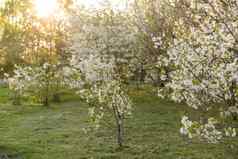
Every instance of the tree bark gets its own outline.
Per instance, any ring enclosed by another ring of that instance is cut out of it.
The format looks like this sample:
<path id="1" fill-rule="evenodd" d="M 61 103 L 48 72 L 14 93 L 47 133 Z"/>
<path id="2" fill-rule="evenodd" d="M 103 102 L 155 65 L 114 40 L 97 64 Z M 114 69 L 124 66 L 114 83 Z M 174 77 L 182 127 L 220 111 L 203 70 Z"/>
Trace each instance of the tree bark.
<path id="1" fill-rule="evenodd" d="M 42 96 L 44 96 L 44 101 L 43 102 L 44 106 L 49 106 L 49 87 L 50 83 L 49 85 L 49 79 L 47 79 L 46 84 L 46 92 L 43 93 L 46 93 Z"/>
<path id="2" fill-rule="evenodd" d="M 123 127 L 123 120 L 121 116 L 118 116 L 118 120 L 117 127 L 118 131 L 117 129 L 117 138 L 118 144 L 120 148 L 123 147 L 123 130 L 124 132 Z"/>
<path id="3" fill-rule="evenodd" d="M 45 107 L 46 106 L 49 106 L 49 99 L 47 95 L 46 95 L 43 103 Z"/>
<path id="4" fill-rule="evenodd" d="M 231 94 L 231 98 L 229 102 L 229 105 L 234 107 L 236 104 L 236 99 L 235 94 L 236 92 L 235 91 L 237 87 L 236 85 L 236 81 L 234 80 L 233 79 L 232 84 L 229 90 Z M 237 120 L 238 117 L 236 113 L 232 113 L 233 120 Z"/>
<path id="5" fill-rule="evenodd" d="M 121 114 L 120 113 L 115 105 L 114 107 L 113 105 L 113 111 L 117 127 L 117 141 L 119 148 L 122 148 L 123 146 L 123 141 L 124 131 L 123 127 L 124 129 L 123 120 L 123 115 Z"/>

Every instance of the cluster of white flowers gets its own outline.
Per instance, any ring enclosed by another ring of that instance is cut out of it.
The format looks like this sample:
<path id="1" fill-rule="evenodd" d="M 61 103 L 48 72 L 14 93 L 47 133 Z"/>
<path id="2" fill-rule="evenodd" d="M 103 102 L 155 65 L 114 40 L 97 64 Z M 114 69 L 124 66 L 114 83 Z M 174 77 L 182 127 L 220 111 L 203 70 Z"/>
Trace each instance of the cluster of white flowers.
<path id="1" fill-rule="evenodd" d="M 127 115 L 131 115 L 132 105 L 131 101 L 127 95 L 125 93 L 121 87 L 119 82 L 115 80 L 113 80 L 109 82 L 104 82 L 99 84 L 95 84 L 91 87 L 89 89 L 85 89 L 78 92 L 81 96 L 85 98 L 87 102 L 93 106 L 90 110 L 89 112 L 90 116 L 98 116 L 95 118 L 100 119 L 103 117 L 104 111 L 109 109 L 113 110 L 115 108 L 121 116 Z"/>
<path id="2" fill-rule="evenodd" d="M 91 69 L 99 67 L 110 67 L 108 65 L 113 65 L 114 69 L 121 77 L 125 77 L 127 79 L 132 76 L 133 72 L 138 64 L 135 56 L 138 56 L 137 46 L 137 36 L 138 32 L 136 27 L 127 24 L 130 22 L 131 15 L 126 12 L 121 14 L 109 9 L 100 11 L 96 14 L 84 9 L 80 11 L 78 18 L 73 15 L 71 22 L 72 28 L 73 33 L 71 38 L 72 44 L 71 50 L 73 51 L 73 55 L 72 62 L 78 65 L 78 67 L 80 62 L 82 67 L 88 67 L 89 64 Z M 91 74 L 91 76 L 93 75 L 96 77 L 89 77 L 95 79 L 102 78 L 95 74 Z M 87 68 L 88 75 L 90 75 L 90 69 Z M 99 63 L 102 65 L 100 66 L 95 63 Z M 93 67 L 91 63 L 96 64 Z M 101 64 L 100 61 L 104 61 Z M 103 63 L 106 66 L 102 66 Z M 98 60 L 99 62 L 94 61 Z"/>
<path id="3" fill-rule="evenodd" d="M 154 44 L 154 48 L 158 49 L 159 48 L 162 46 L 163 42 L 161 37 L 152 37 L 152 40 Z"/>
<path id="4" fill-rule="evenodd" d="M 200 129 L 199 127 L 198 135 L 199 135 L 208 141 L 208 142 L 213 143 L 217 143 L 222 137 L 222 132 L 217 130 L 215 126 L 216 123 L 217 125 L 217 121 L 213 118 L 209 118 L 207 123 L 205 124 L 201 124 Z"/>
<path id="5" fill-rule="evenodd" d="M 91 83 L 103 80 L 106 81 L 108 81 L 112 79 L 112 72 L 114 68 L 114 64 L 112 60 L 108 62 L 102 62 L 104 61 L 103 57 L 99 57 L 96 55 L 89 55 L 86 57 L 81 58 L 79 59 L 74 56 L 79 56 L 75 54 L 72 59 L 71 62 L 71 64 L 81 71 L 81 72 L 85 79 L 84 80 Z"/>
<path id="6" fill-rule="evenodd" d="M 217 143 L 222 137 L 222 132 L 217 130 L 215 126 L 217 123 L 217 121 L 213 118 L 209 118 L 207 123 L 205 125 L 203 122 L 203 124 L 196 122 L 190 121 L 188 117 L 187 116 L 183 116 L 181 122 L 182 123 L 182 127 L 180 129 L 180 133 L 189 137 L 189 138 L 193 138 L 196 137 L 204 139 L 210 143 Z"/>
<path id="7" fill-rule="evenodd" d="M 229 128 L 225 128 L 225 135 L 229 137 L 236 137 L 237 135 L 236 129 L 235 128 L 227 127 Z"/>
<path id="8" fill-rule="evenodd" d="M 32 67 L 28 66 L 24 67 L 18 66 L 16 65 L 12 76 L 8 75 L 10 74 L 5 74 L 5 79 L 9 86 L 10 90 L 14 91 L 14 92 L 19 94 L 20 95 L 24 95 L 24 94 L 31 86 L 34 82 L 36 82 L 35 80 L 38 76 L 35 72 Z"/>
<path id="9" fill-rule="evenodd" d="M 180 129 L 180 133 L 183 135 L 188 135 L 190 139 L 191 138 L 193 137 L 193 135 L 190 130 L 193 124 L 193 122 L 189 120 L 187 116 L 183 116 L 181 121 L 182 127 Z"/>

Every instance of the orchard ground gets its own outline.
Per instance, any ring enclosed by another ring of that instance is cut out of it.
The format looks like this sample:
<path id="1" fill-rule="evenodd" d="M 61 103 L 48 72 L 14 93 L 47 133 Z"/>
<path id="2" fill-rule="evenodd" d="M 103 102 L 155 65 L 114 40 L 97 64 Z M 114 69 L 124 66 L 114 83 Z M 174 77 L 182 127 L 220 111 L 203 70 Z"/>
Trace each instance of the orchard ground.
<path id="1" fill-rule="evenodd" d="M 8 96 L 8 89 L 4 88 L 0 88 L 0 99 L 1 103 L 0 110 L 0 155 L 5 154 L 14 159 L 238 159 L 238 139 L 236 138 L 224 141 L 218 144 L 208 144 L 204 142 L 193 140 L 192 141 L 180 135 L 179 131 L 181 116 L 186 112 L 193 111 L 186 106 L 181 104 L 177 104 L 159 99 L 150 87 L 146 86 L 138 90 L 132 88 L 130 94 L 134 103 L 134 108 L 132 116 L 126 120 L 126 125 L 125 144 L 124 149 L 118 149 L 115 138 L 115 130 L 108 124 L 103 125 L 98 131 L 85 134 L 84 129 L 89 126 L 88 107 L 79 98 L 69 94 L 64 95 L 61 103 L 54 103 L 48 108 L 39 105 L 27 104 L 16 106 L 11 105 Z"/>

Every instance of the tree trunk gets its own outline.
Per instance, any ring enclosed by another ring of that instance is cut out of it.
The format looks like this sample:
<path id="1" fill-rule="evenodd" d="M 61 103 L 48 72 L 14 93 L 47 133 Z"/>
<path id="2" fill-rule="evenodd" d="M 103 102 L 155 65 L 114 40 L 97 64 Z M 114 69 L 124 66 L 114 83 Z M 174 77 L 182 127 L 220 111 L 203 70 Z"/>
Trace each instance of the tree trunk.
<path id="1" fill-rule="evenodd" d="M 231 88 L 230 86 L 229 90 L 231 94 L 231 98 L 229 102 L 229 105 L 233 107 L 236 105 L 236 97 L 235 96 L 236 92 L 235 91 L 237 87 L 236 85 L 236 81 L 234 79 L 232 82 Z M 236 113 L 232 113 L 233 120 L 237 120 L 238 117 Z"/>
<path id="2" fill-rule="evenodd" d="M 43 101 L 44 106 L 49 106 L 49 100 L 48 96 L 45 96 L 44 103 Z"/>
<path id="3" fill-rule="evenodd" d="M 55 93 L 54 95 L 53 93 L 53 102 L 55 102 L 60 103 L 61 101 L 60 94 L 59 93 Z"/>
<path id="4" fill-rule="evenodd" d="M 235 98 L 236 94 L 235 96 L 236 92 L 235 91 L 237 87 L 236 86 L 236 81 L 234 80 L 233 79 L 232 84 L 230 88 L 231 98 L 230 104 L 233 106 L 237 105 L 236 104 L 236 96 Z"/>
<path id="5" fill-rule="evenodd" d="M 121 114 L 120 113 L 117 108 L 116 106 L 111 107 L 113 108 L 113 111 L 116 123 L 117 128 L 116 132 L 117 130 L 117 141 L 119 148 L 122 148 L 123 146 L 123 141 L 124 131 L 123 127 L 124 129 L 123 120 L 123 115 Z"/>
<path id="6" fill-rule="evenodd" d="M 20 100 L 21 97 L 19 93 L 20 92 L 14 92 L 13 103 L 13 105 L 21 105 L 21 98 Z"/>
<path id="7" fill-rule="evenodd" d="M 43 102 L 44 106 L 49 106 L 49 80 L 47 79 L 46 87 L 46 91 L 44 95 L 43 94 L 44 98 L 44 101 Z"/>
<path id="8" fill-rule="evenodd" d="M 140 70 L 140 79 L 139 79 L 141 84 L 143 84 L 145 81 L 146 73 L 146 69 L 145 71 L 144 67 L 142 63 Z"/>
<path id="9" fill-rule="evenodd" d="M 57 81 L 56 88 L 54 95 L 53 93 L 53 102 L 57 102 L 57 103 L 61 102 L 60 94 L 59 90 L 60 92 L 60 85 L 59 87 L 60 83 L 58 79 Z"/>
<path id="10" fill-rule="evenodd" d="M 121 116 L 118 117 L 117 130 L 117 138 L 118 144 L 120 148 L 123 146 L 123 130 L 124 132 L 123 127 L 123 120 Z"/>

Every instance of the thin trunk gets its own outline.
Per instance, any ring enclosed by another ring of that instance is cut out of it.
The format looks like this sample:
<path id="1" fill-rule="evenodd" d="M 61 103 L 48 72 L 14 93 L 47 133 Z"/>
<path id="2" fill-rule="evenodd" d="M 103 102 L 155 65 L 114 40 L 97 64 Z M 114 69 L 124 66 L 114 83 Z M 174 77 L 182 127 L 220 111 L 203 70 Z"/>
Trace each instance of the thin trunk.
<path id="1" fill-rule="evenodd" d="M 230 88 L 231 98 L 229 102 L 229 105 L 233 107 L 234 106 L 236 105 L 235 91 L 236 87 L 236 80 L 235 82 L 233 79 L 232 84 Z M 236 113 L 232 113 L 233 120 L 237 120 L 238 117 Z"/>
<path id="2" fill-rule="evenodd" d="M 113 106 L 113 111 L 117 127 L 117 141 L 119 148 L 122 148 L 123 146 L 123 138 L 124 134 L 123 123 L 123 116 L 121 115 L 120 114 L 117 108 L 115 107 L 117 106 Z"/>
<path id="3" fill-rule="evenodd" d="M 61 81 L 57 80 L 56 87 L 55 91 L 53 95 L 53 102 L 58 102 L 59 103 L 61 101 L 60 96 L 60 91 L 59 93 L 60 89 L 60 82 Z"/>
<path id="4" fill-rule="evenodd" d="M 123 118 L 120 116 L 118 116 L 118 120 L 117 127 L 118 127 L 117 138 L 118 144 L 120 148 L 123 146 L 123 131 L 124 133 L 123 126 Z"/>
<path id="5" fill-rule="evenodd" d="M 13 99 L 14 97 L 13 101 L 13 105 L 21 105 L 21 101 L 20 97 L 21 99 L 19 92 L 15 92 L 14 95 Z"/>
<path id="6" fill-rule="evenodd" d="M 143 84 L 145 82 L 146 72 L 144 68 L 143 64 L 141 64 L 140 73 L 140 79 L 139 79 L 141 84 Z"/>
<path id="7" fill-rule="evenodd" d="M 43 101 L 44 106 L 49 106 L 49 96 L 48 98 L 49 94 L 49 83 L 47 80 L 46 91 L 44 97 L 44 103 Z"/>
<path id="8" fill-rule="evenodd" d="M 49 93 L 50 89 L 49 91 L 50 82 L 49 84 L 49 79 L 47 79 L 46 84 L 46 91 L 44 95 L 43 94 L 44 98 L 44 103 L 43 101 L 44 106 L 49 106 Z"/>
<path id="9" fill-rule="evenodd" d="M 45 96 L 44 105 L 45 106 L 49 106 L 49 101 L 48 96 Z"/>

